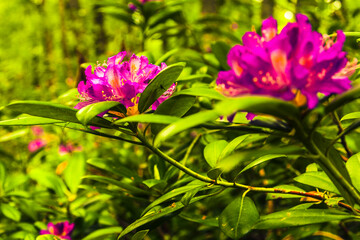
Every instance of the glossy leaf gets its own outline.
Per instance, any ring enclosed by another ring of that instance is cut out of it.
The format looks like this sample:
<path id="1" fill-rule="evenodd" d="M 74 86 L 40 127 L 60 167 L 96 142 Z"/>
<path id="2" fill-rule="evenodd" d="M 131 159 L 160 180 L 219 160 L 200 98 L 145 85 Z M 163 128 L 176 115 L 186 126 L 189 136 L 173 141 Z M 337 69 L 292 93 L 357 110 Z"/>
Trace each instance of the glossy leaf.
<path id="1" fill-rule="evenodd" d="M 104 228 L 97 230 L 94 231 L 85 237 L 81 239 L 84 240 L 91 240 L 95 239 L 104 238 L 106 236 L 111 235 L 115 235 L 115 236 L 120 233 L 124 229 L 121 227 L 107 227 L 109 228 Z"/>
<path id="2" fill-rule="evenodd" d="M 0 122 L 0 126 L 22 126 L 41 125 L 45 125 L 47 124 L 60 123 L 64 121 L 49 119 L 50 118 L 34 117 L 21 117 L 19 118 L 12 119 L 1 121 Z"/>
<path id="3" fill-rule="evenodd" d="M 16 208 L 8 204 L 4 203 L 0 203 L 0 209 L 3 215 L 8 218 L 14 221 L 19 222 L 21 218 L 21 212 Z"/>
<path id="4" fill-rule="evenodd" d="M 233 239 L 238 239 L 248 233 L 252 229 L 254 225 L 259 219 L 259 214 L 256 207 L 254 203 L 251 199 L 247 197 L 243 198 L 239 197 L 234 200 L 224 209 L 219 218 L 219 226 L 222 231 L 229 237 Z"/>
<path id="5" fill-rule="evenodd" d="M 213 168 L 215 168 L 216 167 L 220 156 L 222 152 L 228 144 L 228 142 L 224 140 L 220 140 L 209 143 L 204 149 L 204 157 L 208 164 Z"/>
<path id="6" fill-rule="evenodd" d="M 360 191 L 360 173 L 359 175 L 360 167 L 360 153 L 357 153 L 348 159 L 346 163 L 346 167 L 348 171 L 352 182 L 355 188 L 359 191 Z"/>
<path id="7" fill-rule="evenodd" d="M 322 172 L 307 172 L 300 175 L 294 178 L 294 180 L 303 184 L 309 185 L 318 188 L 339 194 L 338 190 L 334 185 L 329 178 L 325 173 L 325 172 L 320 171 Z"/>
<path id="8" fill-rule="evenodd" d="M 256 229 L 269 229 L 289 227 L 294 227 L 303 225 L 320 223 L 334 221 L 339 221 L 345 219 L 349 219 L 354 218 L 354 215 L 348 214 L 344 212 L 337 211 L 326 209 L 301 209 L 297 210 L 286 210 L 269 214 L 261 217 L 257 224 L 253 227 Z"/>
<path id="9" fill-rule="evenodd" d="M 184 63 L 176 63 L 178 64 L 174 64 L 167 67 L 158 74 L 149 84 L 145 89 L 141 95 L 138 106 L 139 112 L 141 113 L 145 111 L 164 93 L 177 79 L 181 73 L 184 67 Z"/>
<path id="10" fill-rule="evenodd" d="M 115 101 L 103 101 L 105 102 L 100 102 L 91 104 L 84 107 L 79 110 L 76 114 L 77 119 L 84 125 L 86 126 L 92 119 L 101 113 L 102 113 L 112 108 L 123 104 L 120 103 Z M 124 105 L 123 108 L 125 108 Z"/>
<path id="11" fill-rule="evenodd" d="M 282 154 L 270 154 L 263 156 L 253 161 L 243 169 L 241 170 L 239 174 L 253 167 L 265 162 L 269 161 L 273 159 L 284 158 L 288 157 L 287 156 Z"/>

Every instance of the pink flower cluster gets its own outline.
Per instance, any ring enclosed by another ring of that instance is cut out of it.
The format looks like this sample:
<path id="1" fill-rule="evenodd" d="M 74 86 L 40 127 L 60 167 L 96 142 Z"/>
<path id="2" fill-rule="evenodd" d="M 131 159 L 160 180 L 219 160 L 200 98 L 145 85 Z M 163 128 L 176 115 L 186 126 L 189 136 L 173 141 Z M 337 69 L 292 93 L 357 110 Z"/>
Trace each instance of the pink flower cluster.
<path id="1" fill-rule="evenodd" d="M 246 94 L 252 94 L 272 96 L 280 98 L 287 101 L 299 99 L 302 99 L 301 103 L 307 103 L 308 108 L 314 108 L 318 102 L 318 92 L 325 95 L 334 94 L 339 94 L 347 90 L 351 87 L 346 69 L 347 64 L 346 53 L 342 49 L 345 40 L 345 36 L 342 31 L 337 31 L 337 41 L 335 42 L 328 38 L 324 38 L 320 33 L 313 31 L 307 17 L 301 14 L 296 14 L 296 23 L 288 23 L 279 34 L 276 20 L 271 17 L 263 21 L 262 28 L 262 37 L 255 32 L 248 32 L 242 37 L 243 45 L 237 45 L 232 48 L 228 55 L 228 63 L 231 68 L 229 71 L 223 71 L 218 74 L 217 82 L 218 88 L 224 95 L 234 97 Z"/>
<path id="2" fill-rule="evenodd" d="M 86 77 L 86 82 L 83 81 L 79 83 L 78 88 L 82 101 L 77 104 L 75 108 L 80 109 L 90 104 L 105 101 L 117 101 L 123 104 L 128 110 L 128 115 L 137 114 L 137 106 L 140 95 L 148 85 L 153 78 L 162 70 L 166 68 L 166 64 L 162 62 L 161 67 L 149 63 L 148 59 L 144 56 L 139 57 L 135 55 L 131 56 L 129 61 L 122 62 L 127 53 L 123 51 L 114 56 L 108 58 L 107 62 L 101 65 L 96 66 L 93 71 L 92 66 L 88 66 L 85 71 Z M 152 105 L 152 109 L 155 110 L 159 104 L 168 98 L 175 91 L 175 84 L 173 84 L 163 95 L 158 98 L 156 102 Z"/>

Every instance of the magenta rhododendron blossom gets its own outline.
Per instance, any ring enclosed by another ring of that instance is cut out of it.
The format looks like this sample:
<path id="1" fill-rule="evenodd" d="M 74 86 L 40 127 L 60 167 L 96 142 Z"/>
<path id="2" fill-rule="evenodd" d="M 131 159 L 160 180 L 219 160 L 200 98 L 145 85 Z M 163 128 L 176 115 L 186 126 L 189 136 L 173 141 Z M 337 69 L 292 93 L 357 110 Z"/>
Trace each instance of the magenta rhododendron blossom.
<path id="1" fill-rule="evenodd" d="M 92 66 L 88 66 L 85 71 L 86 77 L 86 82 L 80 82 L 78 86 L 78 90 L 81 96 L 82 101 L 74 107 L 78 109 L 93 103 L 105 101 L 117 101 L 123 104 L 127 108 L 128 115 L 137 114 L 137 105 L 141 94 L 155 76 L 167 66 L 163 62 L 160 67 L 156 65 L 150 64 L 145 56 L 140 56 L 132 55 L 129 61 L 122 61 L 126 55 L 125 51 L 107 59 L 109 60 L 102 65 L 98 65 L 92 70 Z M 152 105 L 152 109 L 155 110 L 159 104 L 169 97 L 175 91 L 175 83 Z"/>
<path id="2" fill-rule="evenodd" d="M 36 139 L 32 141 L 28 144 L 28 149 L 30 152 L 34 152 L 38 150 L 46 145 L 46 141 L 42 139 Z"/>
<path id="3" fill-rule="evenodd" d="M 218 74 L 217 82 L 218 88 L 224 95 L 234 97 L 246 94 L 266 95 L 283 99 L 288 101 L 292 100 L 296 102 L 300 105 L 306 103 L 309 108 L 314 108 L 318 102 L 318 92 L 326 95 L 333 94 L 339 94 L 347 90 L 351 87 L 346 68 L 348 61 L 346 58 L 346 54 L 342 49 L 345 40 L 345 36 L 342 31 L 337 31 L 337 38 L 336 42 L 312 30 L 308 19 L 305 15 L 297 14 L 295 23 L 288 23 L 279 34 L 276 20 L 271 17 L 263 21 L 261 33 L 261 36 L 255 32 L 248 32 L 242 37 L 243 45 L 237 45 L 232 48 L 228 55 L 228 63 L 231 68 L 229 71 L 223 71 Z"/>
<path id="4" fill-rule="evenodd" d="M 71 238 L 70 236 L 74 228 L 74 223 L 71 224 L 67 221 L 63 222 L 62 222 L 55 224 L 54 224 L 50 222 L 47 226 L 47 230 L 42 230 L 40 231 L 40 235 L 51 234 L 56 236 L 60 238 L 61 239 L 71 240 Z"/>

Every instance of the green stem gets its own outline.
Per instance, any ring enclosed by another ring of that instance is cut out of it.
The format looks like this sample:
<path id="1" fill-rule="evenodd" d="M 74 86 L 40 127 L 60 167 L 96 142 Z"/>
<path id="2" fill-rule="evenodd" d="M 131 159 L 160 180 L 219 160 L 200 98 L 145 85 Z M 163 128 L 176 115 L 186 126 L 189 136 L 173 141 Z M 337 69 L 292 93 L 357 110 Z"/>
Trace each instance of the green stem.
<path id="1" fill-rule="evenodd" d="M 312 193 L 297 191 L 275 188 L 257 187 L 241 184 L 234 182 L 233 183 L 219 180 L 214 180 L 199 174 L 198 173 L 183 165 L 163 152 L 159 149 L 150 144 L 141 132 L 138 132 L 137 138 L 148 148 L 152 151 L 170 164 L 182 171 L 198 180 L 212 184 L 221 186 L 225 187 L 229 187 L 243 189 L 259 192 L 270 193 L 276 193 L 297 195 L 301 196 L 310 197 L 321 201 L 326 199 L 325 194 L 319 193 Z M 360 210 L 355 209 L 345 203 L 339 202 L 338 205 L 351 211 L 354 212 L 360 213 Z"/>

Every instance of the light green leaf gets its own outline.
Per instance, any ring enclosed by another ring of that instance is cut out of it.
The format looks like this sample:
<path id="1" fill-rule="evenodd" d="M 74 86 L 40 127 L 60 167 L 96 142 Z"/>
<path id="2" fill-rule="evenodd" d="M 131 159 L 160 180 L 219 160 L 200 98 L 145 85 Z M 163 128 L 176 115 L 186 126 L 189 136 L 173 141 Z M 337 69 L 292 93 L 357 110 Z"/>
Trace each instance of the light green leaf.
<path id="1" fill-rule="evenodd" d="M 126 109 L 121 103 L 114 101 L 106 101 L 102 102 L 99 102 L 88 105 L 80 109 L 76 114 L 77 119 L 84 125 L 86 126 L 91 120 L 99 114 L 108 110 L 114 107 L 122 105 L 121 106 L 122 112 L 125 111 L 126 113 Z"/>
<path id="2" fill-rule="evenodd" d="M 19 130 L 15 130 L 17 131 L 10 132 L 1 136 L 0 138 L 0 142 L 4 142 L 9 141 L 22 137 L 27 134 L 29 133 L 29 129 L 21 129 Z"/>
<path id="3" fill-rule="evenodd" d="M 177 80 L 178 82 L 185 81 L 198 81 L 204 78 L 212 79 L 212 76 L 211 76 L 207 74 L 196 74 L 194 75 L 187 76 L 185 77 L 181 77 Z"/>
<path id="4" fill-rule="evenodd" d="M 158 59 L 155 63 L 155 65 L 160 65 L 161 63 L 166 61 L 172 56 L 178 52 L 179 52 L 180 49 L 176 48 L 174 49 L 173 49 L 167 52 Z"/>
<path id="5" fill-rule="evenodd" d="M 332 192 L 339 194 L 338 190 L 325 173 L 325 172 L 320 171 L 322 172 L 307 172 L 300 175 L 294 178 L 294 180 L 300 183 L 304 184 L 318 188 Z"/>
<path id="6" fill-rule="evenodd" d="M 133 240 L 143 240 L 149 231 L 149 229 L 145 230 L 142 230 L 133 235 L 134 236 L 130 239 Z"/>
<path id="7" fill-rule="evenodd" d="M 145 89 L 141 95 L 138 106 L 139 112 L 141 113 L 145 111 L 164 93 L 177 79 L 181 73 L 184 67 L 184 63 L 176 63 L 178 64 L 174 64 L 167 67 L 158 74 L 149 84 Z"/>
<path id="8" fill-rule="evenodd" d="M 0 126 L 22 126 L 41 125 L 57 123 L 60 123 L 64 121 L 49 119 L 50 118 L 34 117 L 19 117 L 21 118 L 12 119 L 1 121 L 0 122 Z"/>
<path id="9" fill-rule="evenodd" d="M 121 119 L 114 122 L 115 124 L 127 122 L 137 122 L 150 123 L 169 124 L 175 122 L 181 118 L 178 117 L 165 115 L 149 114 L 138 114 L 140 115 L 135 115 L 124 118 Z"/>
<path id="10" fill-rule="evenodd" d="M 233 239 L 238 239 L 248 233 L 252 228 L 259 218 L 259 214 L 256 207 L 254 203 L 251 199 L 247 197 L 243 198 L 239 197 L 234 200 L 224 209 L 219 218 L 219 226 L 222 231 L 229 237 Z"/>
<path id="11" fill-rule="evenodd" d="M 85 237 L 81 239 L 83 240 L 99 240 L 104 239 L 105 236 L 112 235 L 116 235 L 120 233 L 124 229 L 121 227 L 107 227 L 109 228 L 104 228 L 97 230 L 94 231 Z"/>
<path id="12" fill-rule="evenodd" d="M 220 160 L 230 155 L 233 151 L 237 149 L 237 148 L 245 139 L 251 135 L 252 134 L 244 134 L 246 135 L 242 135 L 238 137 L 237 137 L 234 139 L 229 143 L 227 145 L 223 150 L 221 153 L 221 155 L 219 157 Z"/>
<path id="13" fill-rule="evenodd" d="M 208 164 L 213 168 L 215 168 L 216 167 L 219 160 L 219 158 L 222 152 L 228 144 L 228 142 L 224 140 L 217 140 L 219 141 L 212 142 L 207 145 L 206 146 L 204 149 L 204 157 Z"/>
<path id="14" fill-rule="evenodd" d="M 355 218 L 355 216 L 344 212 L 337 211 L 326 209 L 300 209 L 296 210 L 286 210 L 277 212 L 262 216 L 258 222 L 254 227 L 254 229 L 269 229 L 289 227 L 294 227 L 303 225 L 320 223 L 334 221 L 339 221 L 345 219 Z"/>
<path id="15" fill-rule="evenodd" d="M 253 161 L 243 169 L 241 170 L 239 174 L 240 174 L 245 171 L 251 168 L 260 164 L 268 161 L 274 159 L 282 158 L 286 158 L 288 156 L 281 154 L 270 154 L 263 156 Z"/>
<path id="16" fill-rule="evenodd" d="M 354 112 L 347 114 L 341 118 L 341 121 L 353 119 L 357 119 L 360 118 L 360 112 Z"/>
<path id="17" fill-rule="evenodd" d="M 68 164 L 65 169 L 64 172 L 64 179 L 71 192 L 75 194 L 77 191 L 83 177 L 85 173 L 85 168 L 86 164 L 84 155 L 81 153 L 76 153 L 69 157 L 68 160 Z"/>
<path id="18" fill-rule="evenodd" d="M 19 222 L 21 218 L 21 212 L 16 208 L 5 203 L 0 203 L 0 209 L 4 216 L 14 221 Z"/>
<path id="19" fill-rule="evenodd" d="M 36 238 L 36 240 L 61 240 L 60 238 L 54 235 L 47 234 L 45 235 L 41 235 Z"/>
<path id="20" fill-rule="evenodd" d="M 179 92 L 174 93 L 174 96 L 181 95 L 187 95 L 199 97 L 207 97 L 211 99 L 222 100 L 226 99 L 226 97 L 225 97 L 213 88 L 199 87 L 193 88 L 191 88 L 179 91 Z"/>
<path id="21" fill-rule="evenodd" d="M 349 158 L 346 163 L 346 167 L 348 171 L 352 182 L 355 188 L 359 191 L 360 191 L 360 173 L 359 175 L 360 167 L 360 153 L 357 153 Z"/>

